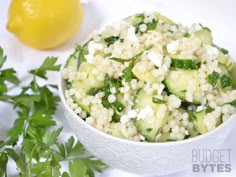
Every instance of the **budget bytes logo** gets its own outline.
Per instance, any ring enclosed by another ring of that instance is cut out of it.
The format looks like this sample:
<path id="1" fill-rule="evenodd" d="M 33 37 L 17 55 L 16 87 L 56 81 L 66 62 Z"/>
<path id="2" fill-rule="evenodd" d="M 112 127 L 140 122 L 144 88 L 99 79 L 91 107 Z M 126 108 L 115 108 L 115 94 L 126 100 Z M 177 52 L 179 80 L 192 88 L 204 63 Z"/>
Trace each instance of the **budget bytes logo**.
<path id="1" fill-rule="evenodd" d="M 198 172 L 228 172 L 228 173 L 232 171 L 231 159 L 232 149 L 193 149 L 192 152 L 192 171 L 197 173 Z"/>

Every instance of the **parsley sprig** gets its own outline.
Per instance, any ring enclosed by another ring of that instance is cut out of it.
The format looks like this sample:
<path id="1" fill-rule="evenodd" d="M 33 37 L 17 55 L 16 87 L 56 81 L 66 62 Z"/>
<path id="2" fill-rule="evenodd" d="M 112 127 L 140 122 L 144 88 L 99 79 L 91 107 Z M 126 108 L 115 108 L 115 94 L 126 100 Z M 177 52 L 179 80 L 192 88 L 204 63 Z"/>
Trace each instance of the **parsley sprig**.
<path id="1" fill-rule="evenodd" d="M 85 156 L 85 150 L 81 143 L 72 136 L 66 141 L 62 143 L 59 140 L 63 128 L 57 128 L 54 116 L 60 98 L 54 94 L 53 90 L 57 89 L 57 86 L 48 84 L 40 85 L 38 82 L 38 77 L 45 79 L 47 79 L 47 71 L 58 71 L 61 66 L 56 64 L 58 58 L 52 57 L 47 57 L 40 67 L 29 72 L 34 76 L 27 86 L 20 88 L 19 94 L 15 95 L 8 95 L 9 82 L 15 85 L 18 85 L 20 81 L 16 75 L 16 71 L 12 68 L 6 69 L 1 69 L 6 60 L 6 57 L 3 52 L 3 50 L 0 46 L 0 101 L 8 102 L 12 104 L 17 114 L 13 127 L 7 131 L 7 140 L 0 140 L 0 177 L 7 177 L 7 167 L 10 158 L 15 162 L 19 176 L 26 177 L 36 176 L 39 177 L 46 177 L 50 176 L 57 177 L 94 177 L 94 171 L 100 172 L 107 167 L 104 163 L 91 156 Z M 69 171 L 62 171 L 62 163 L 67 163 Z"/>

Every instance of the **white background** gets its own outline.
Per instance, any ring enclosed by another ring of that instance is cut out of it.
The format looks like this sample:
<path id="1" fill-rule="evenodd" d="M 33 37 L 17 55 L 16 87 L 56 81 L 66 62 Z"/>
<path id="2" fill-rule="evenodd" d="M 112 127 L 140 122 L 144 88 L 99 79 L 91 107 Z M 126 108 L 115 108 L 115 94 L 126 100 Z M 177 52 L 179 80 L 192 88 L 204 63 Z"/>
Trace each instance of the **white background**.
<path id="1" fill-rule="evenodd" d="M 232 57 L 236 59 L 236 41 L 235 37 L 236 29 L 236 4 L 234 0 L 85 0 L 86 4 L 84 6 L 84 19 L 82 27 L 76 36 L 66 44 L 58 48 L 48 51 L 41 51 L 30 48 L 22 44 L 11 34 L 6 30 L 7 12 L 10 0 L 1 0 L 0 7 L 0 46 L 4 48 L 4 50 L 8 57 L 5 67 L 13 67 L 16 69 L 20 79 L 26 83 L 29 78 L 27 75 L 27 70 L 38 67 L 46 56 L 58 56 L 61 64 L 69 55 L 73 51 L 73 47 L 75 42 L 79 43 L 85 40 L 89 34 L 95 29 L 100 29 L 106 24 L 112 23 L 134 13 L 146 11 L 148 12 L 155 11 L 159 11 L 171 18 L 175 21 L 187 25 L 195 22 L 198 23 L 200 22 L 204 25 L 208 27 L 213 31 L 214 43 L 229 50 Z M 222 142 L 222 149 L 232 149 L 231 160 L 232 167 L 233 169 L 231 173 L 193 173 L 191 169 L 180 173 L 167 176 L 165 177 L 194 177 L 198 176 L 205 177 L 236 177 L 236 142 L 235 138 L 236 132 L 236 127 L 226 142 Z M 13 122 L 15 117 L 11 107 L 8 105 L 0 103 L 0 139 L 4 139 L 6 130 L 10 128 Z M 131 174 L 115 169 L 110 169 L 97 176 L 102 177 L 142 177 L 142 176 Z M 64 132 L 63 137 L 67 137 L 73 134 L 65 121 L 60 105 L 59 107 L 56 118 L 59 125 L 64 125 Z M 51 82 L 57 83 L 58 75 L 53 73 L 51 76 Z M 14 166 L 9 167 L 9 176 L 16 176 L 14 171 Z"/>

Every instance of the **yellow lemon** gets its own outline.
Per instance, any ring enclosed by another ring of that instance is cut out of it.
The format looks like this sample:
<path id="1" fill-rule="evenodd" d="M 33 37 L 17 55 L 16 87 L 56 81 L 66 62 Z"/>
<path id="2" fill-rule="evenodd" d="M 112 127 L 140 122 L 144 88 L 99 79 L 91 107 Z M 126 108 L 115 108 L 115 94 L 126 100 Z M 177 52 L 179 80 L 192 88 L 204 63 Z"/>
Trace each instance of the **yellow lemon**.
<path id="1" fill-rule="evenodd" d="M 19 40 L 28 45 L 34 48 L 43 49 L 48 49 L 56 47 L 64 43 L 74 36 L 78 30 L 81 24 L 83 14 L 82 10 L 82 6 L 79 0 L 12 0 L 9 9 L 8 14 L 8 18 L 7 29 L 14 34 Z"/>

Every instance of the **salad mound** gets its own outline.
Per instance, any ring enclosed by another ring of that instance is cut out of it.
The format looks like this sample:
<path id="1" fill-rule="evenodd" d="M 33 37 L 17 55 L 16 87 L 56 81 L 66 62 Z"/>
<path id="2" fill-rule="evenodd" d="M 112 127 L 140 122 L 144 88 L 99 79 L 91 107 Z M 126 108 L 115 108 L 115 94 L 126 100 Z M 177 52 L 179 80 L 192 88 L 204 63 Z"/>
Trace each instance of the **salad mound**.
<path id="1" fill-rule="evenodd" d="M 106 133 L 122 138 L 138 141 L 161 142 L 181 140 L 209 132 L 221 124 L 236 112 L 236 91 L 235 86 L 236 64 L 230 57 L 227 50 L 214 45 L 211 30 L 200 24 L 194 24 L 190 27 L 183 26 L 158 13 L 142 13 L 131 16 L 116 24 L 108 26 L 100 33 L 94 32 L 89 40 L 81 46 L 77 45 L 74 52 L 69 58 L 63 71 L 63 77 L 67 82 L 67 89 L 65 95 L 68 104 L 81 118 L 89 124 Z"/>

